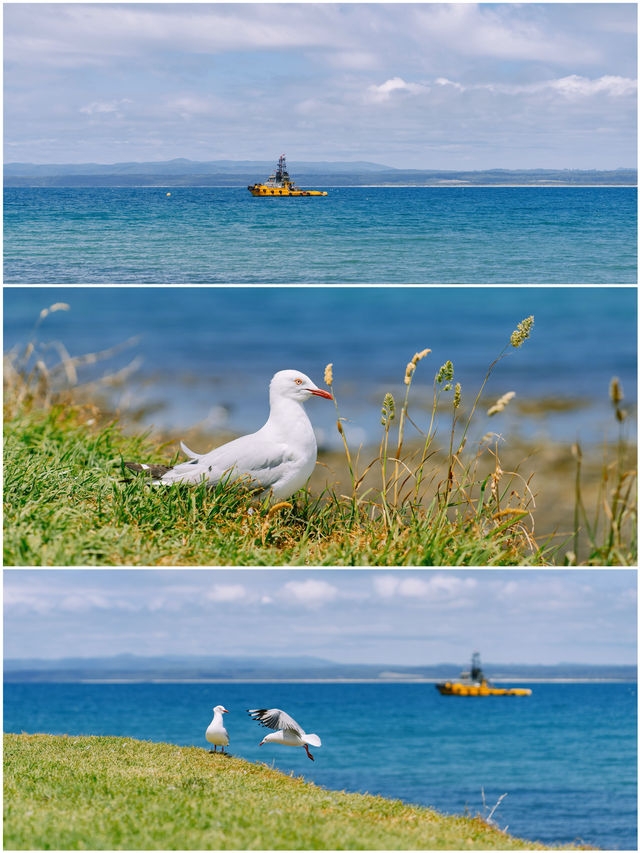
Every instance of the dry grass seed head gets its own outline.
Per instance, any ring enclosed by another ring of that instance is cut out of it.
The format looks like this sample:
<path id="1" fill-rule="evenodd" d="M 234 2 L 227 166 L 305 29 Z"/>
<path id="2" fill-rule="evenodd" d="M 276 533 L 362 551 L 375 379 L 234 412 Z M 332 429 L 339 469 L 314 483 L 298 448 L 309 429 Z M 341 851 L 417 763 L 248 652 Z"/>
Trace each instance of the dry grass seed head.
<path id="1" fill-rule="evenodd" d="M 509 403 L 516 395 L 516 391 L 510 391 L 501 396 L 496 402 L 495 404 L 488 409 L 487 414 L 491 416 L 503 411 Z"/>
<path id="2" fill-rule="evenodd" d="M 429 349 L 425 349 L 415 353 L 412 359 L 414 366 L 432 350 Z"/>

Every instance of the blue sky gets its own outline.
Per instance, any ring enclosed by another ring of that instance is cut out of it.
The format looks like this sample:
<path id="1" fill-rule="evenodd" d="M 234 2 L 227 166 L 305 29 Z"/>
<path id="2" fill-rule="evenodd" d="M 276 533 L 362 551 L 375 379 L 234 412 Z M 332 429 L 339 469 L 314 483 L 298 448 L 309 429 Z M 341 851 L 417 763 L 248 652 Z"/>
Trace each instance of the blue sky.
<path id="1" fill-rule="evenodd" d="M 277 570 L 234 569 L 104 570 L 4 570 L 5 657 L 106 656 L 121 653 L 317 656 L 344 663 L 422 664 L 459 661 L 462 666 L 475 648 L 480 650 L 485 661 L 504 663 L 636 663 L 636 572 L 632 570 Z"/>
<path id="2" fill-rule="evenodd" d="M 297 160 L 369 160 L 396 167 L 445 169 L 523 168 L 612 168 L 636 166 L 636 8 L 634 3 L 434 4 L 49 4 L 5 3 L 5 160 L 41 162 L 110 162 L 172 159 L 274 159 L 284 150 L 293 166 Z"/>

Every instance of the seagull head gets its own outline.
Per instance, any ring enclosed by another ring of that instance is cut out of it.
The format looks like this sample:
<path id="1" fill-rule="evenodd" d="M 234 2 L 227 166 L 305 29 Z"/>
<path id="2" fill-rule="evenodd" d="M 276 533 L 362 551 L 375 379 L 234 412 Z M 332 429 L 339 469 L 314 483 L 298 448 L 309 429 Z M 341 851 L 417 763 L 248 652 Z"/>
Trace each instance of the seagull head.
<path id="1" fill-rule="evenodd" d="M 273 377 L 270 384 L 270 397 L 271 401 L 284 398 L 294 400 L 298 402 L 304 402 L 309 399 L 312 395 L 323 397 L 327 399 L 333 399 L 332 395 L 328 392 L 318 388 L 312 380 L 302 372 L 293 370 L 283 370 L 276 373 Z"/>
<path id="2" fill-rule="evenodd" d="M 221 705 L 218 705 L 213 708 L 214 713 L 218 712 L 223 713 L 228 713 L 228 711 L 225 707 Z"/>

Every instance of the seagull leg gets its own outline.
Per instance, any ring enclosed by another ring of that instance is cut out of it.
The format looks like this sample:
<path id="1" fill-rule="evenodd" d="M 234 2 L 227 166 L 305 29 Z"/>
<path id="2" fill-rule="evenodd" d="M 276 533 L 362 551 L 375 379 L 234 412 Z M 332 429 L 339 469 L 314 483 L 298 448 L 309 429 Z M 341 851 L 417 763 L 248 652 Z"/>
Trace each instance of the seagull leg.
<path id="1" fill-rule="evenodd" d="M 310 760 L 314 761 L 314 757 L 312 755 L 309 751 L 307 744 L 303 744 L 306 751 L 307 755 Z"/>

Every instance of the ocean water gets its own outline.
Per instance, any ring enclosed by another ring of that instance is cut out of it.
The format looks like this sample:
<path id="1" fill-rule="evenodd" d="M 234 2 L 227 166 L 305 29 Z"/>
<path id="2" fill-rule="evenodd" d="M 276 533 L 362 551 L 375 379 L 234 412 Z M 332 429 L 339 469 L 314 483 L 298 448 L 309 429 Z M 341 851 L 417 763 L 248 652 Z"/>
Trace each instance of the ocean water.
<path id="1" fill-rule="evenodd" d="M 482 789 L 488 810 L 507 792 L 493 819 L 516 836 L 551 844 L 581 841 L 604 849 L 637 849 L 637 802 L 636 685 L 631 683 L 533 684 L 531 698 L 464 699 L 440 696 L 432 684 L 329 683 L 69 684 L 4 684 L 4 731 L 80 735 L 113 735 L 208 748 L 203 736 L 215 704 L 222 703 L 231 711 L 225 721 L 231 738 L 230 752 L 252 761 L 262 761 L 331 789 L 371 793 L 433 807 L 447 813 L 483 813 Z M 310 763 L 303 750 L 258 744 L 265 732 L 244 711 L 256 707 L 283 707 L 307 730 L 320 734 L 323 747 L 312 750 L 316 761 Z"/>
<path id="2" fill-rule="evenodd" d="M 511 332 L 525 316 L 536 316 L 531 338 L 497 365 L 485 388 L 490 401 L 513 389 L 517 397 L 499 418 L 487 418 L 483 407 L 474 417 L 480 436 L 489 430 L 532 437 L 601 442 L 604 434 L 614 437 L 617 429 L 607 391 L 612 375 L 622 379 L 626 405 L 633 415 L 636 394 L 637 318 L 635 288 L 523 288 L 353 287 L 175 288 L 7 287 L 4 291 L 4 349 L 28 342 L 40 310 L 55 302 L 68 302 L 70 310 L 49 314 L 35 335 L 44 346 L 38 352 L 51 364 L 56 359 L 50 341 L 62 341 L 72 356 L 107 349 L 137 335 L 135 345 L 97 365 L 79 369 L 81 381 L 117 371 L 138 356 L 142 361 L 123 387 L 112 392 L 114 406 L 148 407 L 142 423 L 180 432 L 201 421 L 204 428 L 249 432 L 261 427 L 267 412 L 267 384 L 275 371 L 285 368 L 301 369 L 321 385 L 325 364 L 334 363 L 334 388 L 347 431 L 355 444 L 379 441 L 381 400 L 388 391 L 403 399 L 405 365 L 415 352 L 430 347 L 433 352 L 419 364 L 412 388 L 412 416 L 424 427 L 431 411 L 434 373 L 449 358 L 454 364 L 456 381 L 462 382 L 463 402 L 470 406 L 489 366 L 508 342 Z M 334 405 L 315 399 L 307 407 L 322 444 L 339 444 Z"/>
<path id="3" fill-rule="evenodd" d="M 637 270 L 636 189 L 631 187 L 591 188 L 381 188 L 377 187 L 331 188 L 327 198 L 285 199 L 255 199 L 243 188 L 174 188 L 140 188 L 6 188 L 4 196 L 4 280 L 8 283 L 154 283 L 455 283 L 512 284 L 533 283 L 618 284 L 635 282 Z"/>

